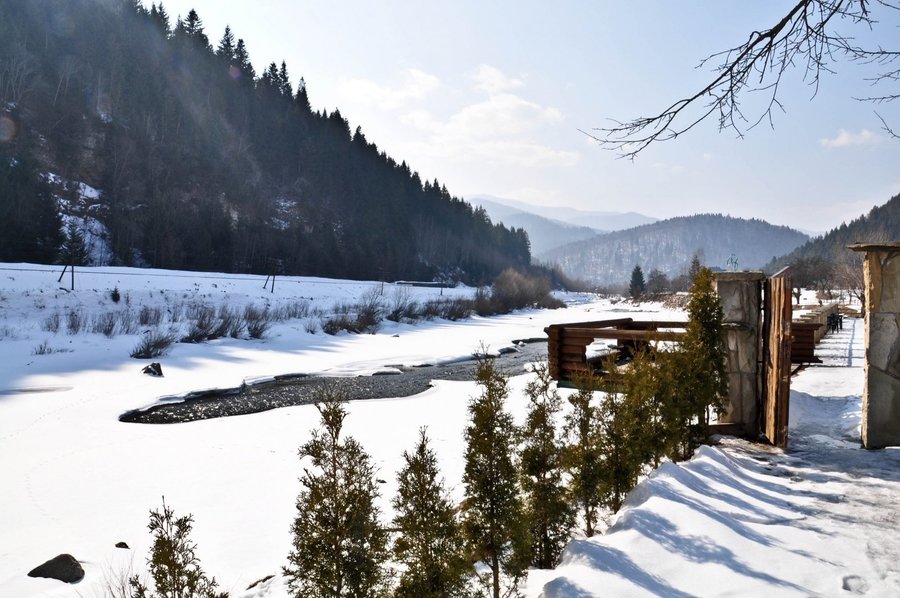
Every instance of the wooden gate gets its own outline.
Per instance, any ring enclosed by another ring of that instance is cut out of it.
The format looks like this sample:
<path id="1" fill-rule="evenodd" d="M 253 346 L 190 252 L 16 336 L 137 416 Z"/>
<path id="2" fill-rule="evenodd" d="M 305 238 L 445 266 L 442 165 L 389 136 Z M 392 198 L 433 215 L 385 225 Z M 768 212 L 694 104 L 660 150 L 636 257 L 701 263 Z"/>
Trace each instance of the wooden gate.
<path id="1" fill-rule="evenodd" d="M 789 406 L 791 366 L 791 327 L 792 311 L 791 278 L 789 268 L 785 268 L 765 281 L 763 336 L 763 413 L 764 419 L 763 431 L 770 443 L 786 449 L 788 440 Z"/>

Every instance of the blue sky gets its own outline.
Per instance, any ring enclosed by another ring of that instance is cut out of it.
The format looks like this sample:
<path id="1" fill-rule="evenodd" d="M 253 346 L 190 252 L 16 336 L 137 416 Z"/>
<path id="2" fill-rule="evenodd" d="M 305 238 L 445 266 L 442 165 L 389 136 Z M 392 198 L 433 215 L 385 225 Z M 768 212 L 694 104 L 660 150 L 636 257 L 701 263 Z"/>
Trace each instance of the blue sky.
<path id="1" fill-rule="evenodd" d="M 173 21 L 195 7 L 214 45 L 227 25 L 245 41 L 258 72 L 270 62 L 286 60 L 293 83 L 304 76 L 313 108 L 339 109 L 352 127 L 361 126 L 366 137 L 399 161 L 405 160 L 426 179 L 439 179 L 456 196 L 486 194 L 544 205 L 607 211 L 636 211 L 660 218 L 710 211 L 755 218 L 820 232 L 849 221 L 900 192 L 900 142 L 885 135 L 871 105 L 852 99 L 872 94 L 865 67 L 841 63 L 836 75 L 825 74 L 815 97 L 799 71 L 790 73 L 780 96 L 787 112 L 775 114 L 774 129 L 764 123 L 739 140 L 733 131 L 718 132 L 715 121 L 704 122 L 678 140 L 651 146 L 631 162 L 601 148 L 579 131 L 649 114 L 704 85 L 710 71 L 695 69 L 702 57 L 741 43 L 751 31 L 771 26 L 788 11 L 794 0 L 761 2 L 684 0 L 559 2 L 509 1 L 400 2 L 395 0 L 324 2 L 265 0 L 169 0 L 164 3 Z M 899 38 L 900 15 L 881 10 L 874 16 L 883 18 L 876 38 L 889 45 Z M 878 111 L 900 130 L 900 104 L 881 106 Z M 759 95 L 745 98 L 749 115 L 759 100 Z"/>

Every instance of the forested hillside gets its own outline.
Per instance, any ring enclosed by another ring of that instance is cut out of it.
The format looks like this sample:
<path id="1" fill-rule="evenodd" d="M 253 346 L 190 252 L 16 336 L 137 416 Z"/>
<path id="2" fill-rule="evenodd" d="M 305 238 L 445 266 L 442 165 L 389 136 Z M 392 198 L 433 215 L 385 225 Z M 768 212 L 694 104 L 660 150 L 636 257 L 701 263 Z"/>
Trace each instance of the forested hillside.
<path id="1" fill-rule="evenodd" d="M 0 5 L 0 261 L 44 261 L 59 259 L 63 222 L 56 213 L 60 204 L 65 222 L 99 221 L 106 227 L 112 263 L 180 269 L 264 272 L 277 263 L 288 273 L 359 278 L 445 278 L 481 282 L 508 266 L 527 265 L 530 260 L 527 233 L 493 224 L 484 212 L 451 195 L 438 181 L 423 181 L 406 162 L 396 163 L 358 130 L 352 132 L 338 110 L 328 113 L 311 109 L 309 90 L 301 77 L 293 87 L 287 64 L 273 62 L 261 74 L 254 71 L 248 49 L 236 31 L 206 32 L 196 11 L 173 23 L 161 5 L 146 11 L 138 0 L 1 0 Z M 81 193 L 82 182 L 100 191 L 99 196 Z"/>
<path id="2" fill-rule="evenodd" d="M 669 219 L 573 243 L 538 256 L 544 262 L 558 264 L 566 274 L 600 285 L 624 285 L 629 281 L 633 268 L 638 264 L 645 274 L 657 270 L 671 278 L 685 274 L 694 255 L 698 256 L 702 263 L 711 267 L 725 269 L 732 267 L 743 269 L 761 268 L 775 256 L 789 252 L 808 239 L 803 233 L 783 226 L 775 226 L 760 220 L 749 220 L 714 214 L 705 214 Z"/>
<path id="3" fill-rule="evenodd" d="M 874 207 L 869 213 L 861 216 L 848 224 L 844 223 L 822 236 L 810 240 L 790 253 L 772 261 L 768 268 L 775 270 L 803 259 L 821 258 L 825 263 L 840 264 L 849 260 L 854 261 L 853 254 L 846 247 L 852 244 L 862 242 L 894 241 L 900 239 L 900 195 L 896 195 L 883 205 Z"/>

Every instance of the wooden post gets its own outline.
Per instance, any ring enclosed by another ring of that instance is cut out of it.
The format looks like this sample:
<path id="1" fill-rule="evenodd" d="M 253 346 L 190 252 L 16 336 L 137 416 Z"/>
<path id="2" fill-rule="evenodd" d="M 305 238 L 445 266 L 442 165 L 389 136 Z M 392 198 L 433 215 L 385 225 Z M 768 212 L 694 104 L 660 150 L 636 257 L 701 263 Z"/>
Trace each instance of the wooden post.
<path id="1" fill-rule="evenodd" d="M 74 291 L 75 287 L 75 279 L 74 263 L 69 264 L 65 265 L 58 279 L 58 284 L 62 279 L 67 270 L 69 270 L 71 275 L 71 290 Z"/>
<path id="2" fill-rule="evenodd" d="M 275 278 L 277 272 L 281 264 L 280 260 L 272 258 L 268 258 L 267 262 L 269 266 L 269 273 L 264 283 L 263 288 L 267 288 L 270 280 L 271 280 L 271 293 L 274 294 Z"/>

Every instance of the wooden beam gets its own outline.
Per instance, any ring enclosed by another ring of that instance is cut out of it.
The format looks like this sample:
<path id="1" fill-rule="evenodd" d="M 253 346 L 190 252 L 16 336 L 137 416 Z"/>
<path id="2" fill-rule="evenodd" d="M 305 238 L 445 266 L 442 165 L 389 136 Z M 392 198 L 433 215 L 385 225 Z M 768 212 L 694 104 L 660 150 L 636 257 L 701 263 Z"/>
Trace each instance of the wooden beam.
<path id="1" fill-rule="evenodd" d="M 558 324 L 553 324 L 545 328 L 544 331 L 549 334 L 553 330 L 563 329 L 567 332 L 572 328 L 591 328 L 591 329 L 612 327 L 633 322 L 633 318 L 624 318 L 587 322 L 568 323 Z"/>
<path id="2" fill-rule="evenodd" d="M 639 330 L 601 329 L 591 330 L 578 328 L 566 330 L 578 334 L 586 334 L 590 333 L 594 339 L 608 339 L 621 340 L 644 341 L 675 341 L 679 340 L 685 336 L 685 332 L 651 330 Z"/>

